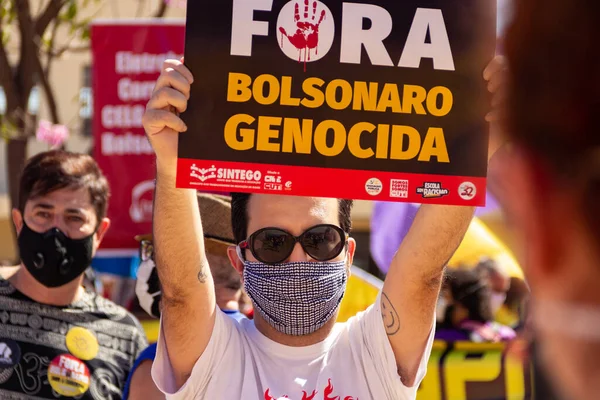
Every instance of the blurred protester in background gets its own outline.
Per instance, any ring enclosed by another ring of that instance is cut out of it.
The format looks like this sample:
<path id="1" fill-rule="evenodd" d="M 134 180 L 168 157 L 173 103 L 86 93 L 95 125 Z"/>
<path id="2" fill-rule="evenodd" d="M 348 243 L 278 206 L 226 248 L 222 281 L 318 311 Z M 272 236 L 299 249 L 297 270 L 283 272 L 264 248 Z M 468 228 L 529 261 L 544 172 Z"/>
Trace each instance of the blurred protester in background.
<path id="1" fill-rule="evenodd" d="M 208 194 L 198 194 L 198 203 L 203 216 L 202 221 L 207 256 L 214 282 L 217 305 L 223 312 L 238 321 L 247 317 L 239 310 L 249 313 L 247 298 L 242 289 L 242 284 L 240 276 L 230 263 L 227 254 L 227 247 L 235 243 L 231 225 L 231 197 L 227 196 Z M 160 284 L 153 258 L 153 248 L 149 235 L 144 237 L 140 244 L 141 249 L 140 254 L 141 263 L 138 271 L 136 287 L 136 294 L 141 306 L 147 313 L 156 318 L 160 318 L 160 303 L 161 297 Z M 158 390 L 151 377 L 151 366 L 156 354 L 156 342 L 144 350 L 136 362 L 124 389 L 124 399 L 142 400 L 165 399 L 164 395 Z"/>
<path id="2" fill-rule="evenodd" d="M 90 265 L 84 273 L 83 284 L 84 288 L 88 291 L 94 292 L 102 296 L 103 290 L 103 286 L 101 281 L 98 277 L 94 269 Z"/>
<path id="3" fill-rule="evenodd" d="M 504 304 L 511 285 L 510 275 L 496 262 L 492 259 L 488 258 L 484 258 L 477 264 L 476 269 L 481 275 L 482 278 L 490 288 L 490 300 L 492 313 L 494 316 Z"/>
<path id="4" fill-rule="evenodd" d="M 522 279 L 515 277 L 511 277 L 511 282 L 510 287 L 506 294 L 506 299 L 502 308 L 496 313 L 495 317 L 496 321 L 512 327 L 513 329 L 518 330 L 523 329 L 526 321 L 526 317 L 527 305 L 530 298 L 530 292 L 527 283 Z"/>
<path id="5" fill-rule="evenodd" d="M 492 291 L 475 269 L 452 268 L 447 270 L 445 283 L 438 304 L 438 311 L 442 319 L 436 330 L 435 338 L 448 341 L 465 340 L 476 342 L 497 342 L 510 340 L 516 337 L 515 332 L 509 327 L 500 324 L 493 321 L 493 316 L 491 298 Z"/>
<path id="6" fill-rule="evenodd" d="M 506 131 L 512 140 L 511 150 L 490 163 L 491 172 L 502 177 L 508 189 L 502 200 L 522 247 L 518 253 L 532 291 L 531 310 L 539 354 L 553 384 L 557 386 L 567 399 L 598 399 L 600 394 L 600 134 L 598 127 L 600 104 L 600 2 L 591 0 L 522 0 L 515 2 L 514 22 L 508 29 L 505 48 L 510 70 Z"/>
<path id="7" fill-rule="evenodd" d="M 475 268 L 491 289 L 491 304 L 494 320 L 502 324 L 510 326 L 514 328 L 519 326 L 523 323 L 524 317 L 524 303 L 529 295 L 529 290 L 525 281 L 517 277 L 510 276 L 505 267 L 492 258 L 482 258 Z"/>
<path id="8" fill-rule="evenodd" d="M 0 347 L 2 353 L 0 360 L 0 398 L 21 398 L 54 399 L 59 395 L 95 400 L 121 398 L 121 389 L 137 355 L 148 344 L 138 321 L 124 309 L 94 293 L 83 289 L 84 274 L 110 224 L 106 216 L 109 193 L 108 183 L 92 157 L 61 151 L 51 151 L 39 154 L 27 162 L 20 181 L 18 208 L 11 212 L 17 232 L 21 266 L 15 269 L 8 279 L 0 279 Z"/>

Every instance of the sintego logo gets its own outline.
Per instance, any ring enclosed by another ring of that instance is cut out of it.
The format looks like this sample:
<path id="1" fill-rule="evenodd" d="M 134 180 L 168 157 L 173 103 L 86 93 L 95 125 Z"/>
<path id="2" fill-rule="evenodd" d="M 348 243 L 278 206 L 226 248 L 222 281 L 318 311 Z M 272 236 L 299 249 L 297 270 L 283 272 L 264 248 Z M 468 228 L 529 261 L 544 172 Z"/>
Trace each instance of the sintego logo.
<path id="1" fill-rule="evenodd" d="M 336 28 L 340 30 L 340 63 L 359 64 L 363 63 L 362 56 L 365 52 L 372 65 L 394 67 L 419 68 L 422 58 L 432 58 L 433 69 L 455 71 L 455 66 L 442 10 L 429 8 L 417 8 L 399 60 L 392 60 L 384 42 L 393 31 L 393 18 L 388 10 L 375 4 L 342 3 L 341 27 L 337 27 L 331 11 L 323 2 L 316 0 L 292 0 L 284 5 L 277 18 L 276 37 L 277 45 L 287 57 L 299 61 L 316 61 L 322 58 L 331 50 L 335 37 Z M 256 11 L 272 12 L 273 0 L 233 0 L 232 27 L 230 54 L 234 56 L 252 57 L 253 36 L 269 36 L 269 21 L 255 19 Z M 364 24 L 364 20 L 369 20 L 371 24 Z"/>
<path id="2" fill-rule="evenodd" d="M 278 16 L 277 25 L 277 31 L 280 36 L 280 46 L 284 54 L 291 59 L 301 62 L 310 62 L 319 60 L 328 53 L 333 44 L 335 33 L 335 25 L 332 13 L 328 7 L 320 1 L 294 0 L 285 4 Z"/>

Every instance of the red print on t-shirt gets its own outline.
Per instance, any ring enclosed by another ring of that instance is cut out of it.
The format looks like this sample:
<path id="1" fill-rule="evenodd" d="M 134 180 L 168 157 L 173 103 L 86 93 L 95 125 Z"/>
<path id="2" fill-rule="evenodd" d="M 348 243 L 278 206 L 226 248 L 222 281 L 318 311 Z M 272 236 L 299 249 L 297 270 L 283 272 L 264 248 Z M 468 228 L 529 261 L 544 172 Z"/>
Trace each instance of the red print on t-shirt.
<path id="1" fill-rule="evenodd" d="M 323 400 L 342 400 L 340 396 L 331 397 L 334 392 L 334 387 L 329 378 L 327 387 L 323 391 Z M 271 396 L 270 389 L 266 389 L 264 396 L 264 400 L 274 400 L 289 399 L 288 395 L 284 395 L 281 397 L 276 398 Z M 312 394 L 308 395 L 306 391 L 303 391 L 303 395 L 301 400 L 319 400 L 315 397 L 318 393 L 318 390 L 313 390 Z M 358 400 L 360 399 L 350 396 L 345 396 L 343 400 Z"/>

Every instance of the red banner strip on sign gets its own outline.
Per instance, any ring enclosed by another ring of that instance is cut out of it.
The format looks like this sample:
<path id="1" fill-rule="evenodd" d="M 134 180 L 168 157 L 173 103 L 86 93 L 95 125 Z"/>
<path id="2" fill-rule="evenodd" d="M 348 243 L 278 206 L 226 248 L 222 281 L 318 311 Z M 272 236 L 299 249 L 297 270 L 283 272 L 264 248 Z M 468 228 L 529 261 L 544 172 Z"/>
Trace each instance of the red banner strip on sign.
<path id="1" fill-rule="evenodd" d="M 319 196 L 345 198 L 364 200 L 397 201 L 420 203 L 478 206 L 485 205 L 486 177 L 469 177 L 370 171 L 328 168 L 219 161 L 186 159 L 180 158 L 178 162 L 177 186 L 205 191 L 234 192 L 248 192 L 270 194 L 281 194 L 301 196 Z"/>

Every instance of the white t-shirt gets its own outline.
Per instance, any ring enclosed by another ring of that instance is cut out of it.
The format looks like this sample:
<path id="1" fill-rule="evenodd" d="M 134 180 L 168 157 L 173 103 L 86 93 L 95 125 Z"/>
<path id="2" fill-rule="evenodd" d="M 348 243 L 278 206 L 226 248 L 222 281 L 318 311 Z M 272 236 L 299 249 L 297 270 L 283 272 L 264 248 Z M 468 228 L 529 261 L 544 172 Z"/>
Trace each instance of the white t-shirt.
<path id="1" fill-rule="evenodd" d="M 270 340 L 257 330 L 252 320 L 235 321 L 221 312 L 217 312 L 214 330 L 206 349 L 195 365 L 187 382 L 177 391 L 162 332 L 159 337 L 156 357 L 152 367 L 152 376 L 157 386 L 169 399 L 270 400 L 286 399 L 293 400 L 320 400 L 324 399 L 347 400 L 404 400 L 415 399 L 418 386 L 425 375 L 433 341 L 435 326 L 431 332 L 419 368 L 415 385 L 409 388 L 403 385 L 397 371 L 394 355 L 383 325 L 379 296 L 375 304 L 344 323 L 338 323 L 325 341 L 306 347 L 289 347 Z"/>

